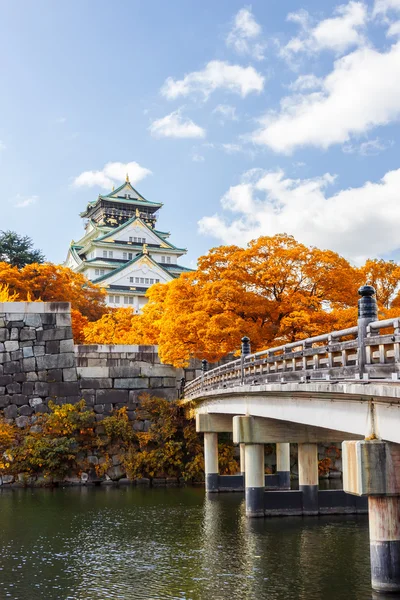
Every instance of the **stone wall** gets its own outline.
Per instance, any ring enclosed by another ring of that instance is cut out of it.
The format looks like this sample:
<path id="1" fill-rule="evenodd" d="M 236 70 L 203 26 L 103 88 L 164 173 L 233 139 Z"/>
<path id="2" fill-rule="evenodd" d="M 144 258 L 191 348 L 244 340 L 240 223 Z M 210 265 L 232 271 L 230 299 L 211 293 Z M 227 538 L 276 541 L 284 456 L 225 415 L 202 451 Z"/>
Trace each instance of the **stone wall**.
<path id="1" fill-rule="evenodd" d="M 128 415 L 133 419 L 140 395 L 147 391 L 153 395 L 171 400 L 177 399 L 182 376 L 189 380 L 196 376 L 198 364 L 184 370 L 160 363 L 156 346 L 74 346 L 72 337 L 70 303 L 23 303 L 0 303 L 0 409 L 4 409 L 6 419 L 15 419 L 18 426 L 26 426 L 34 413 L 47 412 L 49 399 L 58 404 L 78 402 L 82 397 L 97 414 L 110 414 L 114 408 L 128 407 Z"/>
<path id="2" fill-rule="evenodd" d="M 136 430 L 147 430 L 149 422 L 137 420 L 135 411 L 140 402 L 139 396 L 145 392 L 170 400 L 177 399 L 182 377 L 189 381 L 200 374 L 200 361 L 196 361 L 187 369 L 176 369 L 170 365 L 160 364 L 156 346 L 114 346 L 98 345 L 74 346 L 72 337 L 70 303 L 35 303 L 24 302 L 20 303 L 0 303 L 0 410 L 3 409 L 5 418 L 16 423 L 21 428 L 33 423 L 35 414 L 48 411 L 48 404 L 51 399 L 55 404 L 75 403 L 83 398 L 96 414 L 96 420 L 100 421 L 115 409 L 126 407 Z M 319 460 L 331 459 L 327 475 L 341 472 L 341 455 L 331 446 L 319 448 Z M 297 447 L 292 444 L 292 474 L 297 475 Z M 266 466 L 274 470 L 275 452 L 266 455 Z"/>

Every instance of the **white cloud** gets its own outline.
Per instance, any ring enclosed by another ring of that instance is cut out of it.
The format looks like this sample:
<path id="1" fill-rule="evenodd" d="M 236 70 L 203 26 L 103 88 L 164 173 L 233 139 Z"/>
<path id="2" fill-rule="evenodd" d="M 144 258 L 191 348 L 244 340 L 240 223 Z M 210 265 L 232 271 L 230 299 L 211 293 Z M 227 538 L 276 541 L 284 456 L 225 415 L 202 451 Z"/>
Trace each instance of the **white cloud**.
<path id="1" fill-rule="evenodd" d="M 197 153 L 193 153 L 192 156 L 192 161 L 195 162 L 203 162 L 205 161 L 205 157 L 204 156 Z"/>
<path id="2" fill-rule="evenodd" d="M 269 113 L 260 120 L 261 127 L 250 136 L 255 143 L 268 146 L 275 151 L 289 154 L 296 148 L 307 145 L 318 147 L 325 149 L 334 144 L 347 142 L 352 135 L 363 134 L 377 126 L 384 125 L 399 118 L 400 114 L 400 78 L 393 75 L 400 71 L 400 42 L 391 47 L 388 52 L 380 52 L 372 48 L 361 48 L 335 62 L 333 70 L 323 81 L 323 90 L 306 94 L 296 94 L 282 99 L 280 113 Z"/>
<path id="3" fill-rule="evenodd" d="M 25 208 L 37 202 L 39 198 L 37 195 L 27 196 L 23 196 L 19 194 L 18 193 L 12 201 L 13 205 L 17 208 Z"/>
<path id="4" fill-rule="evenodd" d="M 226 39 L 227 46 L 233 48 L 238 54 L 251 56 L 257 60 L 263 60 L 266 44 L 257 40 L 261 34 L 261 27 L 256 21 L 249 7 L 246 7 L 239 10 L 234 19 L 233 26 Z"/>
<path id="5" fill-rule="evenodd" d="M 374 156 L 386 150 L 390 146 L 394 144 L 392 142 L 388 143 L 384 143 L 378 138 L 372 140 L 368 140 L 359 144 L 345 144 L 342 149 L 344 153 L 351 154 L 357 153 L 363 156 Z"/>
<path id="6" fill-rule="evenodd" d="M 293 91 L 302 91 L 314 89 L 314 90 L 319 89 L 323 86 L 323 79 L 319 78 L 313 74 L 304 74 L 306 75 L 301 75 L 288 87 Z"/>
<path id="7" fill-rule="evenodd" d="M 332 249 L 358 262 L 372 256 L 383 255 L 397 249 L 400 245 L 398 226 L 400 219 L 400 205 L 397 192 L 400 188 L 400 169 L 389 172 L 378 182 L 367 182 L 361 187 L 342 190 L 331 196 L 326 192 L 328 187 L 336 178 L 329 174 L 309 179 L 291 179 L 286 177 L 283 171 L 267 172 L 257 169 L 245 173 L 240 184 L 231 187 L 221 199 L 222 208 L 228 212 L 228 216 L 215 215 L 210 217 L 203 217 L 199 222 L 200 232 L 217 238 L 224 243 L 243 245 L 249 241 L 262 235 L 272 235 L 285 232 L 293 235 L 299 241 L 319 247 Z"/>
<path id="8" fill-rule="evenodd" d="M 204 138 L 206 134 L 206 130 L 196 124 L 189 118 L 182 115 L 181 110 L 177 110 L 162 118 L 156 120 L 151 123 L 149 130 L 153 137 L 192 138 Z"/>
<path id="9" fill-rule="evenodd" d="M 215 60 L 209 62 L 202 71 L 196 71 L 188 74 L 181 80 L 175 80 L 170 77 L 166 80 L 161 90 L 161 94 L 170 100 L 196 93 L 202 94 L 205 100 L 217 89 L 224 89 L 244 97 L 253 92 L 259 93 L 263 90 L 265 78 L 251 66 L 245 67 L 237 65 L 232 65 L 223 61 Z"/>
<path id="10" fill-rule="evenodd" d="M 373 16 L 377 16 L 379 14 L 385 14 L 391 10 L 396 11 L 400 11 L 400 0 L 375 0 L 373 11 Z"/>
<path id="11" fill-rule="evenodd" d="M 233 106 L 225 104 L 220 104 L 216 106 L 216 108 L 211 113 L 219 115 L 221 119 L 221 123 L 223 123 L 228 120 L 234 121 L 238 120 L 238 118 L 236 114 L 236 108 Z"/>
<path id="12" fill-rule="evenodd" d="M 147 175 L 152 174 L 150 170 L 141 166 L 136 161 L 126 163 L 118 162 L 110 162 L 105 165 L 102 170 L 92 171 L 85 171 L 75 178 L 73 184 L 77 187 L 91 187 L 98 186 L 104 189 L 110 189 L 113 185 L 122 183 L 128 173 L 131 183 L 135 184 L 146 177 Z"/>
<path id="13" fill-rule="evenodd" d="M 233 154 L 241 151 L 242 150 L 242 146 L 238 144 L 234 143 L 222 143 L 221 146 L 224 151 L 229 154 Z"/>
<path id="14" fill-rule="evenodd" d="M 347 5 L 341 5 L 336 8 L 334 17 L 322 20 L 312 28 L 310 15 L 304 10 L 288 14 L 288 20 L 299 24 L 301 28 L 299 36 L 293 38 L 280 51 L 281 57 L 291 60 L 293 56 L 302 53 L 312 54 L 325 50 L 329 50 L 338 54 L 342 53 L 351 47 L 365 44 L 365 38 L 362 31 L 367 21 L 367 8 L 364 3 L 351 0 Z"/>
<path id="15" fill-rule="evenodd" d="M 392 23 L 391 23 L 387 32 L 387 36 L 390 37 L 395 37 L 400 35 L 400 21 L 396 21 Z"/>

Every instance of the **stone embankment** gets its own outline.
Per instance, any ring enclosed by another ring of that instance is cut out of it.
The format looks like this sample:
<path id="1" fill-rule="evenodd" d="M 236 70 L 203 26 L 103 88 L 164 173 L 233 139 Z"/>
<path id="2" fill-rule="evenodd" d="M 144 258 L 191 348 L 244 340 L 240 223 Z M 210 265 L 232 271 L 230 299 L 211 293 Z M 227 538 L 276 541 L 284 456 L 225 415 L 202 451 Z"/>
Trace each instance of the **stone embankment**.
<path id="1" fill-rule="evenodd" d="M 169 400 L 177 400 L 182 379 L 193 380 L 200 372 L 200 362 L 194 363 L 187 369 L 179 369 L 160 363 L 156 346 L 108 346 L 102 345 L 74 346 L 72 334 L 70 304 L 66 303 L 0 303 L 0 407 L 7 422 L 14 423 L 21 429 L 35 426 L 36 414 L 49 412 L 49 401 L 59 404 L 75 404 L 82 399 L 93 409 L 98 423 L 117 409 L 125 407 L 135 431 L 148 431 L 151 421 L 139 419 L 136 413 L 141 397 L 144 393 Z M 329 458 L 332 476 L 341 471 L 340 454 L 334 450 L 320 447 L 320 460 Z M 111 456 L 112 466 L 104 481 L 116 480 L 124 475 L 120 465 L 120 455 Z M 274 470 L 275 453 L 271 450 L 271 456 L 266 456 L 266 467 Z M 84 473 L 80 478 L 74 477 L 72 483 L 90 483 L 90 477 Z M 294 476 L 297 468 L 296 449 L 293 447 L 292 464 Z M 11 483 L 12 478 L 4 477 L 2 483 Z M 160 479 L 159 484 L 165 484 L 166 480 Z M 96 457 L 91 460 L 99 461 L 102 457 Z M 327 465 L 327 475 L 331 472 Z"/>

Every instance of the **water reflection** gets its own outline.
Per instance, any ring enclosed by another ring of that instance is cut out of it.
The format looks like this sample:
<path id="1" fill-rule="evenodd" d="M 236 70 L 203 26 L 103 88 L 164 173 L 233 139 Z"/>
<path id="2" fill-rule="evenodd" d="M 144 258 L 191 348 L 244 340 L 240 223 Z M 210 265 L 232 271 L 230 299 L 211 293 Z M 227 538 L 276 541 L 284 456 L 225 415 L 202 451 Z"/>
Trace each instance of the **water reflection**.
<path id="1" fill-rule="evenodd" d="M 220 494 L 205 498 L 202 488 L 144 490 L 126 487 L 119 489 L 74 488 L 66 490 L 6 490 L 0 493 L 0 580 L 1 598 L 43 600 L 162 600 L 166 599 L 209 600 L 378 600 L 370 590 L 367 517 L 286 518 L 249 520 L 245 517 L 243 496 L 239 494 Z"/>

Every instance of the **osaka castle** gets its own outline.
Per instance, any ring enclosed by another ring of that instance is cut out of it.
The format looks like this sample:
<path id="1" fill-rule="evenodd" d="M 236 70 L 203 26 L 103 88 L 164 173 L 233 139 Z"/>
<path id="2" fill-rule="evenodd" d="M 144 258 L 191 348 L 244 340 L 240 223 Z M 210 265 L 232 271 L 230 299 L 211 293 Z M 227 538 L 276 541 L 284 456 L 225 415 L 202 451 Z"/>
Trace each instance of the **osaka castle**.
<path id="1" fill-rule="evenodd" d="M 139 313 L 147 301 L 145 295 L 148 288 L 155 283 L 166 283 L 191 269 L 178 265 L 178 259 L 186 253 L 186 249 L 178 248 L 168 241 L 170 234 L 156 229 L 157 212 L 162 207 L 162 203 L 157 203 L 146 200 L 131 184 L 127 175 L 125 183 L 107 195 L 99 195 L 97 199 L 89 203 L 80 216 L 85 219 L 85 235 L 77 242 L 71 242 L 65 265 L 74 271 L 81 273 L 94 283 L 107 289 L 106 303 L 112 307 L 130 307 Z"/>

